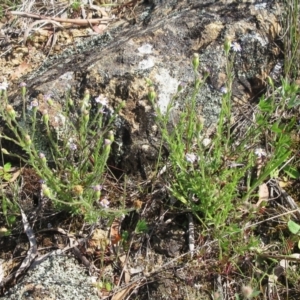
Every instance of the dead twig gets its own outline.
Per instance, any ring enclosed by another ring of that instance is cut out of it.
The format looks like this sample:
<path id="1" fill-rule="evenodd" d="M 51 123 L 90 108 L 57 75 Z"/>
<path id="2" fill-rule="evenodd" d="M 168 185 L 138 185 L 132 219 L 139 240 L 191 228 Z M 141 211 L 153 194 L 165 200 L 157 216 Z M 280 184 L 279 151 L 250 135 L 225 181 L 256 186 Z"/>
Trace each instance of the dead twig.
<path id="1" fill-rule="evenodd" d="M 20 206 L 20 210 L 22 217 L 23 224 L 24 226 L 24 230 L 28 238 L 30 246 L 29 250 L 28 250 L 26 258 L 24 259 L 17 272 L 16 273 L 15 278 L 16 278 L 23 272 L 30 267 L 31 264 L 34 260 L 38 254 L 37 251 L 37 245 L 34 233 L 28 221 L 27 217 L 21 207 Z"/>
<path id="2" fill-rule="evenodd" d="M 32 30 L 34 26 L 41 23 L 46 23 L 43 25 L 47 25 L 45 24 L 49 23 L 53 24 L 53 26 L 55 25 L 62 28 L 63 26 L 57 22 L 52 20 L 37 20 L 39 21 L 35 21 L 29 25 L 24 34 L 24 38 L 23 42 L 24 46 L 26 42 L 29 34 L 31 30 Z"/>
<path id="3" fill-rule="evenodd" d="M 104 17 L 103 17 L 99 19 L 70 19 L 64 18 L 52 17 L 41 15 L 34 14 L 30 13 L 26 13 L 17 11 L 11 11 L 13 12 L 9 12 L 9 14 L 15 15 L 23 17 L 38 19 L 45 21 L 53 21 L 63 23 L 70 23 L 83 26 L 88 26 L 91 24 L 99 24 L 105 21 L 106 22 L 112 20 L 112 18 Z"/>

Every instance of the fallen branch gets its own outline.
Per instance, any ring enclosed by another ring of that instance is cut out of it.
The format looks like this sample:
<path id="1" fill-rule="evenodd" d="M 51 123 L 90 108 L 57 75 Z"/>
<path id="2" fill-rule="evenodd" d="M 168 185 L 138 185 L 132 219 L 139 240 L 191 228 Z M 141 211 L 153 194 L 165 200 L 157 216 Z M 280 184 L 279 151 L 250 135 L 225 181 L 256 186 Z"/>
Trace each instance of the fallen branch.
<path id="1" fill-rule="evenodd" d="M 40 15 L 29 13 L 22 12 L 16 11 L 12 11 L 7 14 L 10 14 L 15 15 L 23 17 L 38 19 L 46 21 L 54 21 L 62 23 L 70 23 L 78 25 L 84 25 L 88 26 L 91 24 L 100 24 L 100 23 L 105 21 L 106 22 L 114 19 L 106 17 L 103 17 L 99 19 L 68 19 L 64 18 L 52 17 Z"/>

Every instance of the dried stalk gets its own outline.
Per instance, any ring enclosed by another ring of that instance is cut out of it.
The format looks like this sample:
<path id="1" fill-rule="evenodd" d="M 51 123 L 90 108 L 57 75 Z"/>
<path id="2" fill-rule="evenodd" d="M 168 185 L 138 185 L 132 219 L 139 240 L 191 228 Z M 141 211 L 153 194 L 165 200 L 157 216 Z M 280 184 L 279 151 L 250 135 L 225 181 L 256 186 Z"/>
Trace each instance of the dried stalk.
<path id="1" fill-rule="evenodd" d="M 113 18 L 103 17 L 99 19 L 70 19 L 64 18 L 52 17 L 40 15 L 29 13 L 21 12 L 17 11 L 13 11 L 8 13 L 9 14 L 15 15 L 23 17 L 38 19 L 46 21 L 53 21 L 63 23 L 70 23 L 83 26 L 88 26 L 91 24 L 99 24 L 103 21 L 109 21 Z"/>

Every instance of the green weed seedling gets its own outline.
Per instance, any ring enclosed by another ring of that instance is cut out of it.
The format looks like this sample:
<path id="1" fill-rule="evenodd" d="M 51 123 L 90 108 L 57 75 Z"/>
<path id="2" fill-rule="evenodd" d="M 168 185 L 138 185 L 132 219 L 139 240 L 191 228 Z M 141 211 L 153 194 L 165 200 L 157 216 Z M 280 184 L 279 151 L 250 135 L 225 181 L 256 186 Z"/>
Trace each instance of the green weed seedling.
<path id="1" fill-rule="evenodd" d="M 136 234 L 139 234 L 148 232 L 148 226 L 145 220 L 139 220 L 136 226 L 135 231 Z"/>
<path id="2" fill-rule="evenodd" d="M 300 225 L 291 220 L 289 220 L 287 224 L 288 228 L 291 233 L 296 235 L 300 237 L 300 230 Z M 298 245 L 299 250 L 300 248 L 300 238 L 299 237 Z"/>
<path id="3" fill-rule="evenodd" d="M 79 7 L 83 4 L 79 1 L 75 1 L 71 4 L 71 8 L 75 11 L 77 11 L 81 8 Z"/>
<path id="4" fill-rule="evenodd" d="M 5 163 L 3 167 L 0 167 L 0 183 L 2 180 L 9 181 L 12 177 L 12 176 L 10 172 L 11 170 L 11 164 L 9 163 Z"/>

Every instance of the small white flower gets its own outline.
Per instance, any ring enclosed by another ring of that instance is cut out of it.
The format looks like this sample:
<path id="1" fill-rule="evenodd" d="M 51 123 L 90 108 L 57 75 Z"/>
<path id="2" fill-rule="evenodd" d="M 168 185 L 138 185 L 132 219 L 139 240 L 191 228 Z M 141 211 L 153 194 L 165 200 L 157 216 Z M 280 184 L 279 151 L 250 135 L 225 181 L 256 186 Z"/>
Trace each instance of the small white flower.
<path id="1" fill-rule="evenodd" d="M 198 156 L 193 153 L 187 153 L 185 156 L 185 157 L 188 162 L 193 164 L 194 162 L 198 160 Z"/>
<path id="2" fill-rule="evenodd" d="M 261 158 L 262 157 L 266 157 L 267 155 L 264 149 L 260 148 L 256 148 L 254 152 L 257 157 Z"/>
<path id="3" fill-rule="evenodd" d="M 210 145 L 211 143 L 212 142 L 210 138 L 204 138 L 202 142 L 203 146 L 206 147 Z"/>
<path id="4" fill-rule="evenodd" d="M 39 153 L 39 158 L 43 160 L 44 159 L 46 158 L 44 153 Z"/>
<path id="5" fill-rule="evenodd" d="M 104 198 L 100 201 L 100 205 L 104 208 L 108 208 L 110 203 L 106 198 Z"/>
<path id="6" fill-rule="evenodd" d="M 0 83 L 0 90 L 6 90 L 8 86 L 8 83 L 6 81 L 2 81 L 4 82 Z"/>
<path id="7" fill-rule="evenodd" d="M 108 102 L 107 98 L 103 95 L 101 94 L 96 98 L 95 99 L 96 102 L 101 104 L 103 106 L 107 106 Z"/>
<path id="8" fill-rule="evenodd" d="M 240 45 L 241 44 L 236 43 L 238 42 L 233 42 L 231 46 L 231 48 L 232 48 L 234 52 L 240 52 L 242 49 Z"/>

